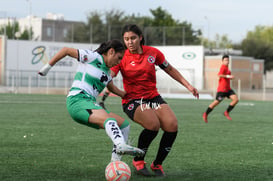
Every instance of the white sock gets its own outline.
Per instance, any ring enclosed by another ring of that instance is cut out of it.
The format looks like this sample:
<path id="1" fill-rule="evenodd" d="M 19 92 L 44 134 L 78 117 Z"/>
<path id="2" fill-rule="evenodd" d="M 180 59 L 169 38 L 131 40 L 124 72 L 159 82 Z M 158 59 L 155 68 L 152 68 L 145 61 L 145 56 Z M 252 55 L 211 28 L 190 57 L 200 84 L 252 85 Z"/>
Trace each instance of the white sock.
<path id="1" fill-rule="evenodd" d="M 121 144 L 125 144 L 125 141 L 121 131 L 115 119 L 113 118 L 109 118 L 105 120 L 104 124 L 105 130 L 107 134 L 111 139 L 115 146 L 116 145 Z"/>
<path id="2" fill-rule="evenodd" d="M 121 131 L 124 137 L 125 142 L 127 143 L 129 135 L 130 129 L 130 125 L 127 126 L 121 129 Z"/>
<path id="3" fill-rule="evenodd" d="M 116 146 L 114 145 L 112 150 L 112 154 L 111 161 L 120 161 L 122 157 L 122 155 L 116 153 Z M 130 125 L 127 126 L 122 129 L 121 130 L 122 133 L 124 137 L 125 142 L 129 141 L 128 140 L 129 133 L 130 129 Z"/>

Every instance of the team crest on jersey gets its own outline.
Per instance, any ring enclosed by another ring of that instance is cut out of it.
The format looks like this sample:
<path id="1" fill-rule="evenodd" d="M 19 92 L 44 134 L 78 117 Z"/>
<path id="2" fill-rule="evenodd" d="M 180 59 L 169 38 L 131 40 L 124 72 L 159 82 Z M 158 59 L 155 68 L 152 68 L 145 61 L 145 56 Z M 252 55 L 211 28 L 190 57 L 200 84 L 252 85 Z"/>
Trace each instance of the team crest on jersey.
<path id="1" fill-rule="evenodd" d="M 88 60 L 88 56 L 86 55 L 84 55 L 83 58 L 84 61 L 87 61 Z"/>
<path id="2" fill-rule="evenodd" d="M 133 102 L 132 104 L 129 105 L 128 108 L 129 111 L 133 110 L 134 106 Z"/>
<path id="3" fill-rule="evenodd" d="M 154 63 L 155 62 L 155 58 L 153 56 L 149 56 L 147 60 L 148 60 L 149 63 Z"/>

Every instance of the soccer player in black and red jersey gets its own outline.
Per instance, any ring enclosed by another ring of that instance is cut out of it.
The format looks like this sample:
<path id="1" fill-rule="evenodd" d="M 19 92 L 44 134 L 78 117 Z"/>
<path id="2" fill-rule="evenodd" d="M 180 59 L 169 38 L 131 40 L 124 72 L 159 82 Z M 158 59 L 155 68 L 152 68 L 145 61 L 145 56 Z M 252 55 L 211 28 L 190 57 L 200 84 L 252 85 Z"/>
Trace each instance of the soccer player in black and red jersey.
<path id="1" fill-rule="evenodd" d="M 114 76 L 121 72 L 123 79 L 123 84 L 126 94 L 122 99 L 123 109 L 126 114 L 135 122 L 141 125 L 145 129 L 139 134 L 138 144 L 138 148 L 144 150 L 146 154 L 151 143 L 157 135 L 161 127 L 164 132 L 162 136 L 156 156 L 150 167 L 156 176 L 164 176 L 165 174 L 163 170 L 162 164 L 170 151 L 177 135 L 178 127 L 178 121 L 174 113 L 170 107 L 160 95 L 156 87 L 156 70 L 155 66 L 159 66 L 163 70 L 171 77 L 189 90 L 197 99 L 199 96 L 198 90 L 191 85 L 180 73 L 177 69 L 172 66 L 165 58 L 162 52 L 153 47 L 147 46 L 144 45 L 144 38 L 142 32 L 138 26 L 133 24 L 134 25 L 126 25 L 123 29 L 122 34 L 124 43 L 127 49 L 121 62 L 116 66 L 111 68 Z M 146 167 L 146 163 L 144 160 L 145 155 L 141 157 L 135 157 L 133 160 L 133 164 L 138 174 L 146 176 L 151 176 L 151 174 Z"/>
<path id="2" fill-rule="evenodd" d="M 224 55 L 222 58 L 222 64 L 220 68 L 220 70 L 218 74 L 219 80 L 217 91 L 216 99 L 209 105 L 206 111 L 206 112 L 203 113 L 203 121 L 204 119 L 205 123 L 208 123 L 207 115 L 208 117 L 208 115 L 214 108 L 216 106 L 226 97 L 232 100 L 224 113 L 225 117 L 229 120 L 233 120 L 232 119 L 229 114 L 230 112 L 235 106 L 238 102 L 238 98 L 234 91 L 231 89 L 230 84 L 230 80 L 234 78 L 234 75 L 231 75 L 231 72 L 228 67 L 229 63 L 229 57 L 228 55 Z"/>

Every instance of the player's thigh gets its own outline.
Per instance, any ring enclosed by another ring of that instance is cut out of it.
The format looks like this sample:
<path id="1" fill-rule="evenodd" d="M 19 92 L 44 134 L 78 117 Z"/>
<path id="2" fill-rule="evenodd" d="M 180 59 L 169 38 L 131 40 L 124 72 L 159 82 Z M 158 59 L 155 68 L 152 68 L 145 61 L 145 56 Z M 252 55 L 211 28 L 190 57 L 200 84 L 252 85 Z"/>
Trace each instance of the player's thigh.
<path id="1" fill-rule="evenodd" d="M 160 121 L 160 125 L 162 130 L 170 132 L 174 132 L 177 131 L 178 127 L 178 122 L 177 118 L 174 113 L 170 106 L 167 104 L 161 104 L 159 108 L 155 110 L 154 110 L 156 114 Z"/>
<path id="2" fill-rule="evenodd" d="M 79 94 L 75 96 L 71 96 L 71 98 L 68 98 L 67 105 L 70 114 L 74 120 L 82 124 L 95 128 L 104 128 L 104 121 L 109 118 L 110 118 L 109 114 L 98 104 L 96 102 L 94 98 L 87 96 L 84 94 Z"/>
<path id="3" fill-rule="evenodd" d="M 89 123 L 98 125 L 101 127 L 99 128 L 104 128 L 104 123 L 106 119 L 111 118 L 107 112 L 103 109 L 92 109 L 92 113 L 90 114 L 89 119 L 88 118 Z"/>
<path id="4" fill-rule="evenodd" d="M 150 130 L 157 131 L 159 130 L 160 126 L 160 120 L 159 120 L 157 115 L 153 109 L 142 109 L 142 107 L 140 106 L 138 106 L 134 114 L 134 121 L 139 124 L 143 127 Z"/>

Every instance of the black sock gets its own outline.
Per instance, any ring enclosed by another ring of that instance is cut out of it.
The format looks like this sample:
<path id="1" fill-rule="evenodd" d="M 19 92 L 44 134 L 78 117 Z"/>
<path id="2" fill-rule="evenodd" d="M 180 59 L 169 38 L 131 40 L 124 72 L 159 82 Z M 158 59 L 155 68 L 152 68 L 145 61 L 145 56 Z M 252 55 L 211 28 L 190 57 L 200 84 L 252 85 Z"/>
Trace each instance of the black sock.
<path id="1" fill-rule="evenodd" d="M 135 157 L 134 159 L 135 161 L 144 160 L 144 158 L 146 154 L 146 153 L 148 150 L 148 148 L 151 143 L 157 135 L 158 133 L 158 131 L 154 131 L 146 129 L 144 129 L 141 133 L 138 140 L 138 148 L 142 149 L 145 153 L 145 155 L 144 156 L 140 157 Z"/>
<path id="2" fill-rule="evenodd" d="M 213 109 L 209 107 L 208 107 L 206 111 L 207 116 Z"/>
<path id="3" fill-rule="evenodd" d="M 159 165 L 157 164 L 161 165 L 163 161 L 164 161 L 168 154 L 171 150 L 171 148 L 176 138 L 177 134 L 177 132 L 164 132 L 164 134 L 163 134 L 161 139 L 160 144 L 156 158 L 154 161 L 154 165 Z"/>
<path id="4" fill-rule="evenodd" d="M 229 113 L 234 107 L 234 106 L 229 105 L 226 111 Z"/>

